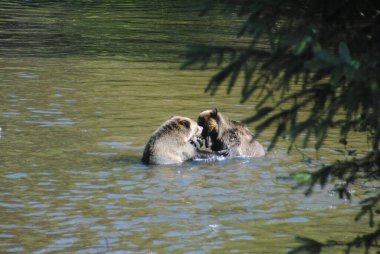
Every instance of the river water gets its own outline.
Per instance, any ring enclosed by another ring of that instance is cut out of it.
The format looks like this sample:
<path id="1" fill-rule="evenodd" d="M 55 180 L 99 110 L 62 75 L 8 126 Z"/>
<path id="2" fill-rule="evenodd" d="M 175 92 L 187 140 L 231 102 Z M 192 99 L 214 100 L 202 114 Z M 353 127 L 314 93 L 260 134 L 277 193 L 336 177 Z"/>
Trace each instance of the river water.
<path id="1" fill-rule="evenodd" d="M 241 120 L 250 115 L 255 106 L 255 99 L 239 105 L 240 93 L 238 87 L 228 96 L 222 88 L 214 97 L 204 93 L 204 89 L 213 71 L 180 70 L 186 45 L 193 43 L 221 44 L 234 42 L 238 23 L 216 13 L 200 18 L 200 1 L 112 1 L 13 1 L 0 2 L 0 189 L 0 253 L 284 253 L 298 244 L 294 239 L 296 235 L 310 237 L 323 241 L 331 239 L 345 241 L 368 229 L 353 219 L 358 210 L 356 191 L 352 202 L 341 200 L 327 187 L 321 191 L 318 187 L 312 196 L 304 197 L 302 189 L 293 189 L 295 182 L 284 179 L 290 173 L 311 167 L 298 152 L 286 153 L 287 142 L 280 142 L 276 149 L 263 158 L 186 163 L 172 166 L 143 166 L 140 161 L 144 145 L 153 131 L 171 115 L 183 115 L 195 119 L 201 111 L 215 107 L 234 120 Z M 336 138 L 333 134 L 320 153 L 321 163 L 338 159 Z M 269 130 L 258 139 L 267 147 L 273 132 Z M 366 143 L 359 138 L 353 143 L 359 147 L 366 147 Z M 305 153 L 315 154 L 312 149 L 305 149 Z"/>

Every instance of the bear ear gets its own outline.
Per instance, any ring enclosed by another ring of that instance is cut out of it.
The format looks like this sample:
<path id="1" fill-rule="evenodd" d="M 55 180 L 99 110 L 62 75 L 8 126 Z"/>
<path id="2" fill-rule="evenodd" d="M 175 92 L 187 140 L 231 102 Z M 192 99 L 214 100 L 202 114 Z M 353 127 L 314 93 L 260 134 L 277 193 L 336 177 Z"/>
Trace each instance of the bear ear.
<path id="1" fill-rule="evenodd" d="M 187 120 L 181 120 L 180 119 L 179 124 L 185 126 L 186 128 L 190 128 L 190 122 Z"/>
<path id="2" fill-rule="evenodd" d="M 216 117 L 218 113 L 218 109 L 216 108 L 214 108 L 211 112 L 211 117 Z"/>

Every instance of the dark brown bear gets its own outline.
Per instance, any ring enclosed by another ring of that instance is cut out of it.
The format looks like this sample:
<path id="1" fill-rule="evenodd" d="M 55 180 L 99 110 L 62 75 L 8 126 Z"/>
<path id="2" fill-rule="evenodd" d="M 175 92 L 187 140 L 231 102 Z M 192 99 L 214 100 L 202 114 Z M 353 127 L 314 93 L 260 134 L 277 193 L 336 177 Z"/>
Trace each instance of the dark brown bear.
<path id="1" fill-rule="evenodd" d="M 200 113 L 197 124 L 203 127 L 202 136 L 206 141 L 205 143 L 206 147 L 211 147 L 212 151 L 218 152 L 222 151 L 232 157 L 238 156 L 249 157 L 260 157 L 266 155 L 263 146 L 255 139 L 250 131 L 244 125 L 239 122 L 231 120 L 219 113 L 217 109 L 207 110 Z"/>
<path id="2" fill-rule="evenodd" d="M 145 147 L 142 159 L 142 162 L 146 164 L 168 164 L 181 163 L 185 161 L 197 158 L 203 159 L 204 158 L 209 158 L 219 153 L 209 152 L 211 151 L 202 151 L 198 149 L 202 144 L 199 143 L 199 139 L 203 128 L 197 125 L 195 121 L 189 118 L 180 116 L 175 116 L 170 118 L 159 127 L 152 135 Z"/>

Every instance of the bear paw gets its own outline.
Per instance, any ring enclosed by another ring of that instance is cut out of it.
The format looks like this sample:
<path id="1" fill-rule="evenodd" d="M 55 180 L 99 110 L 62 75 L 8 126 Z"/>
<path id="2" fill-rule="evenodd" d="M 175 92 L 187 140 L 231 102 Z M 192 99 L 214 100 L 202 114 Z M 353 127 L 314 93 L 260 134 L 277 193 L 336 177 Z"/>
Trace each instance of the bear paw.
<path id="1" fill-rule="evenodd" d="M 190 143 L 197 148 L 201 148 L 203 145 L 203 138 L 199 136 L 194 136 L 191 140 L 190 138 Z"/>

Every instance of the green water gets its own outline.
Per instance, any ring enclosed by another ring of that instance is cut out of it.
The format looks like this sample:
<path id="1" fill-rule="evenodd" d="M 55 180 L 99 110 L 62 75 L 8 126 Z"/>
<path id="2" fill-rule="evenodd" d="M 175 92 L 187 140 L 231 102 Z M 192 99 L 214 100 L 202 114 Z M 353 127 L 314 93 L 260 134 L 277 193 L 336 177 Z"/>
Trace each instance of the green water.
<path id="1" fill-rule="evenodd" d="M 309 167 L 298 152 L 286 153 L 286 142 L 282 143 L 265 158 L 183 163 L 184 165 L 148 167 L 141 164 L 140 159 L 144 145 L 153 131 L 171 115 L 183 115 L 195 119 L 201 111 L 215 107 L 233 119 L 240 120 L 250 115 L 255 106 L 254 99 L 243 105 L 239 104 L 240 92 L 237 88 L 229 96 L 222 90 L 213 98 L 203 92 L 212 71 L 206 72 L 179 70 L 186 45 L 190 43 L 235 43 L 236 22 L 213 13 L 210 17 L 199 18 L 200 1 L 188 3 L 184 1 L 95 1 L 1 1 L 0 6 L 0 152 L 0 253 L 282 253 L 297 245 L 294 235 L 313 237 L 322 241 L 330 239 L 347 240 L 368 229 L 361 223 L 355 223 L 353 219 L 357 211 L 357 197 L 353 189 L 353 202 L 338 199 L 327 187 L 306 198 L 300 189 L 293 189 L 294 183 L 281 178 L 289 173 Z M 334 149 L 341 148 L 331 136 L 320 154 L 323 161 L 332 161 L 339 157 Z M 260 136 L 260 140 L 267 148 L 273 130 L 269 130 Z M 358 147 L 367 147 L 365 141 L 359 138 L 352 141 Z"/>

